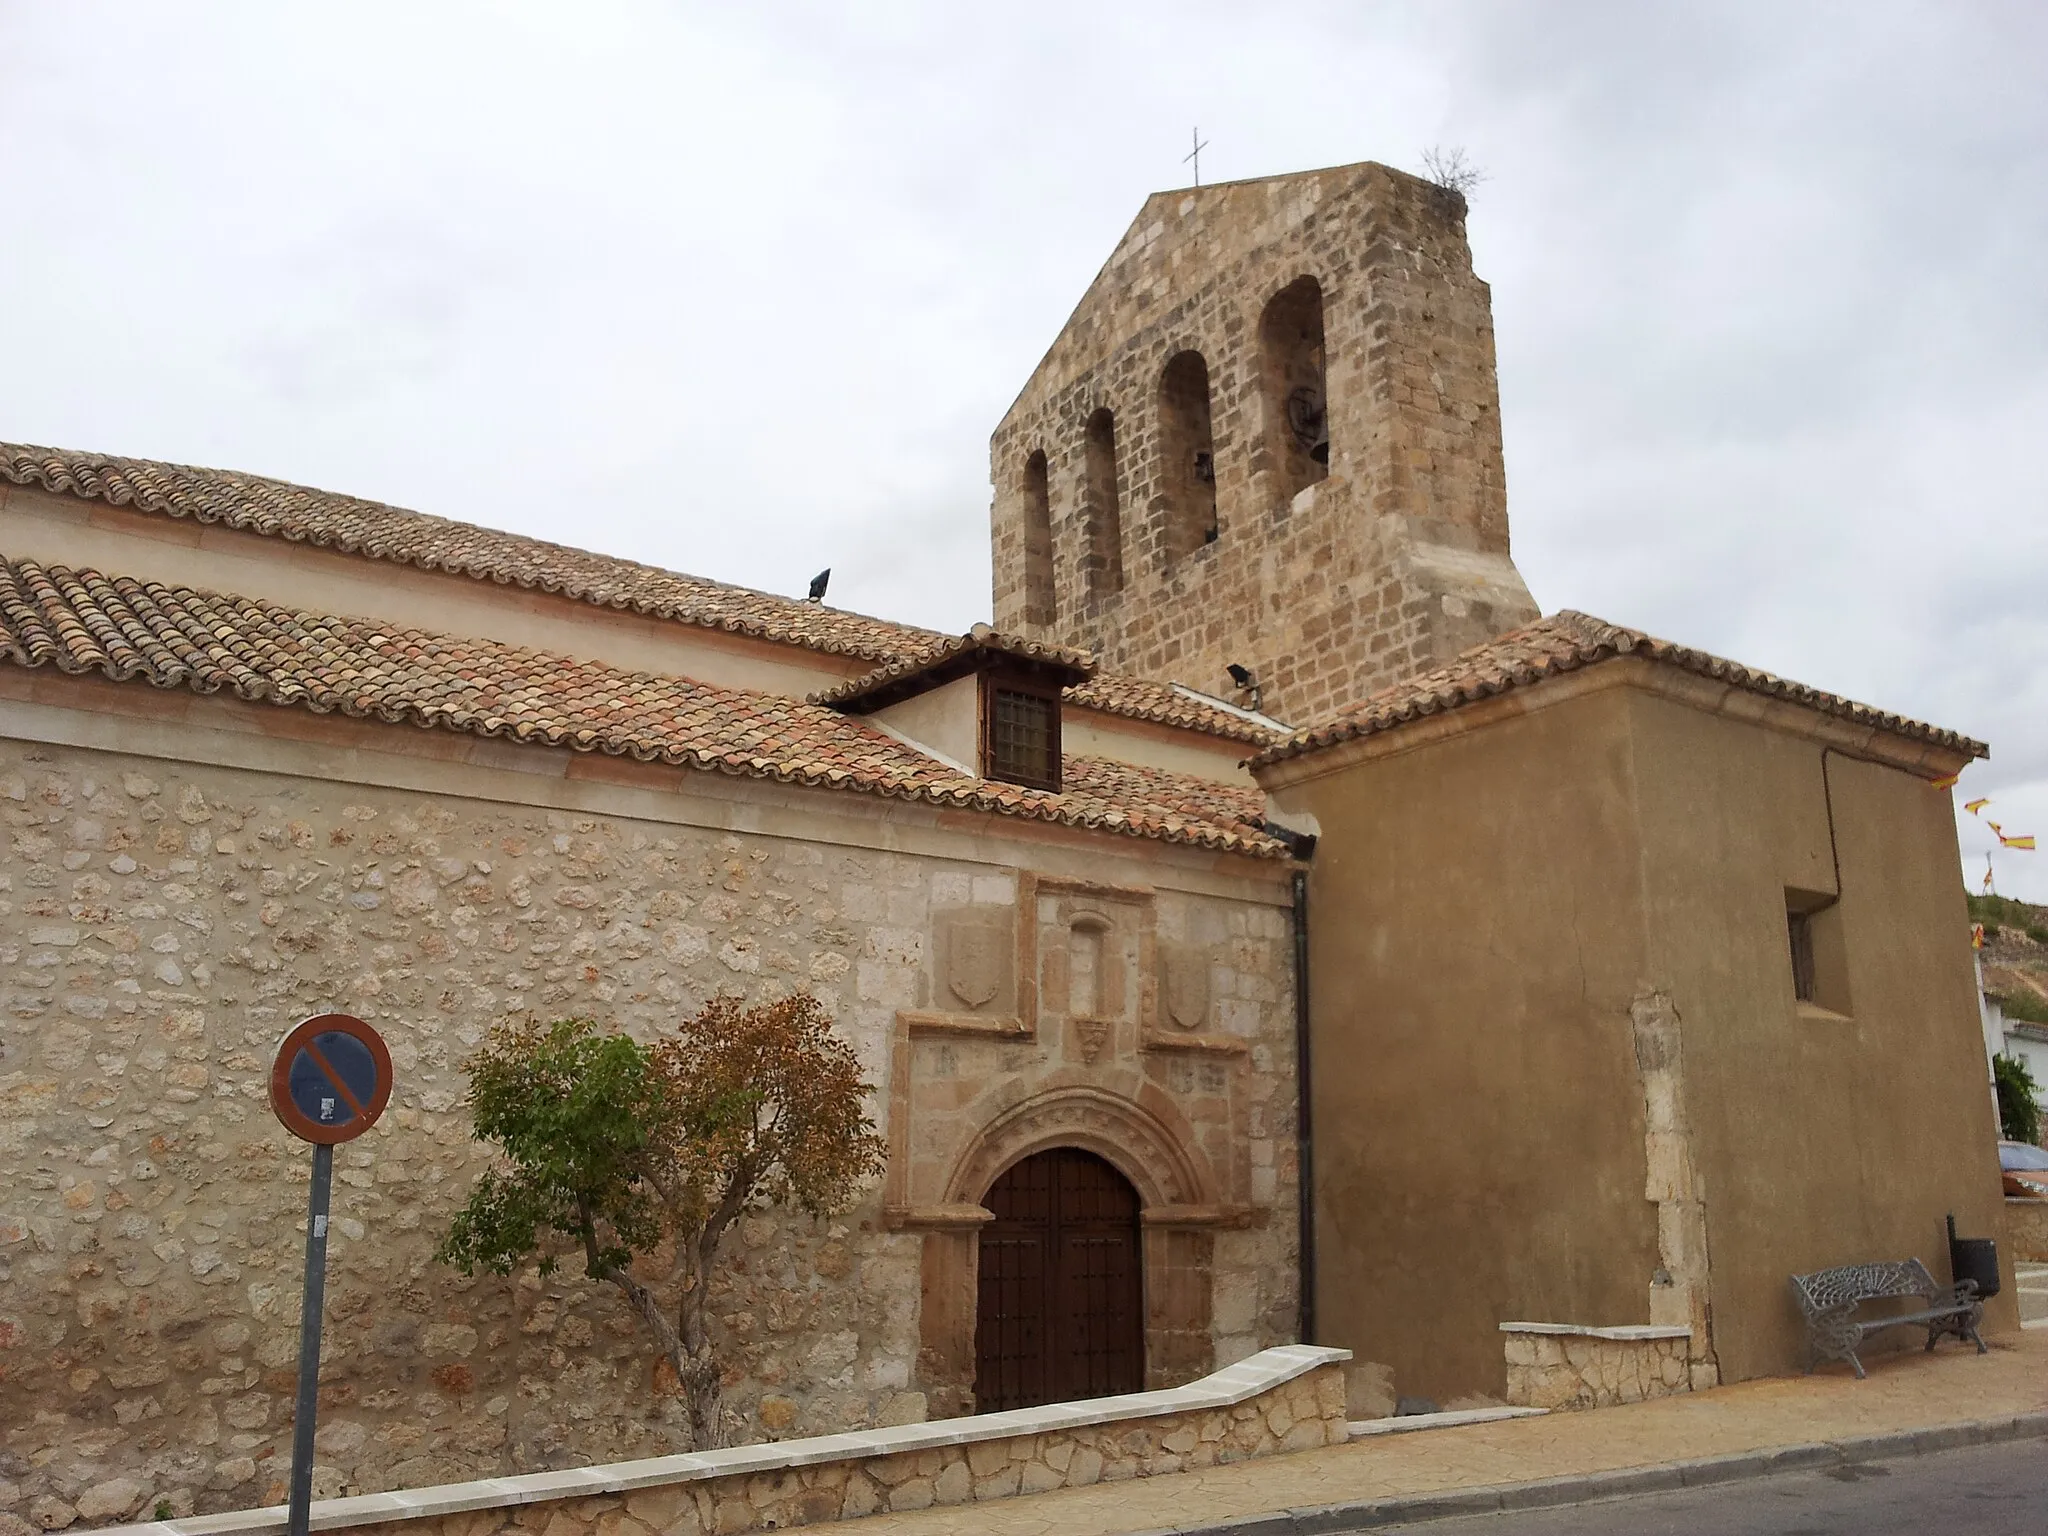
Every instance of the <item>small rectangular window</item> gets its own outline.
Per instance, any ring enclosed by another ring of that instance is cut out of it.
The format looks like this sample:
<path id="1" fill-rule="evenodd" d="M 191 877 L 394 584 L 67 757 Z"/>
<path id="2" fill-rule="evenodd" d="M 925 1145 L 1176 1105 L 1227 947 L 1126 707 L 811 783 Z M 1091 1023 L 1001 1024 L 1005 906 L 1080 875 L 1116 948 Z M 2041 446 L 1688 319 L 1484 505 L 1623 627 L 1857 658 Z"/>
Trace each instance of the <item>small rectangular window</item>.
<path id="1" fill-rule="evenodd" d="M 1784 892 L 1784 909 L 1793 990 L 1796 1003 L 1807 1016 L 1851 1016 L 1849 955 L 1846 943 L 1843 906 L 1834 894 L 1787 887 Z"/>
<path id="2" fill-rule="evenodd" d="M 988 752 L 986 776 L 1031 787 L 1057 791 L 1060 787 L 1060 753 L 1056 698 L 995 685 L 989 691 L 987 736 Z"/>
<path id="3" fill-rule="evenodd" d="M 1787 918 L 1795 996 L 1799 1002 L 1812 1003 L 1816 1001 L 1814 939 L 1811 912 L 1788 911 Z"/>

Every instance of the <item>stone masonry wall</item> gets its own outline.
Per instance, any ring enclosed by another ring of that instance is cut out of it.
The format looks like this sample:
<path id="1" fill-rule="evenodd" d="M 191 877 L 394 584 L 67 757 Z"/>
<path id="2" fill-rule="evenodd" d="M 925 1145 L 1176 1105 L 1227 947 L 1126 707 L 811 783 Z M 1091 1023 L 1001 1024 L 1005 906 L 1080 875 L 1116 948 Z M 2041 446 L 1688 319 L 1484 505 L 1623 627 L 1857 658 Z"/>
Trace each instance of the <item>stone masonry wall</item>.
<path id="1" fill-rule="evenodd" d="M 269 1114 L 264 1085 L 275 1041 L 300 1016 L 339 1008 L 371 1019 L 390 1041 L 399 1085 L 382 1124 L 337 1153 L 319 1454 L 321 1497 L 683 1450 L 680 1407 L 661 1390 L 645 1340 L 611 1291 L 564 1272 L 466 1280 L 429 1256 L 483 1161 L 468 1134 L 461 1063 L 501 1018 L 589 1015 L 648 1037 L 719 989 L 761 998 L 808 987 L 831 1009 L 876 1084 L 875 1119 L 887 1122 L 891 1030 L 933 993 L 932 892 L 967 886 L 997 904 L 1018 877 L 982 864 L 276 775 L 0 742 L 0 814 L 9 840 L 0 878 L 0 1536 L 153 1509 L 213 1511 L 278 1501 L 288 1460 L 309 1149 L 289 1139 Z M 752 1218 L 735 1236 L 712 1309 L 726 1351 L 734 1442 L 922 1419 L 928 1411 L 917 1373 L 920 1237 L 882 1221 L 880 1189 L 837 1222 Z M 1284 1339 L 1292 1317 L 1292 1225 L 1262 1221 L 1217 1242 L 1217 1288 L 1249 1292 L 1241 1338 L 1217 1340 L 1230 1359 Z M 1256 1042 L 1256 1092 L 1276 1106 L 1274 1206 L 1292 1208 L 1290 987 L 1283 970 L 1256 983 L 1276 1000 L 1237 1019 Z M 1186 912 L 1240 904 L 1160 891 L 1160 905 Z"/>
<path id="2" fill-rule="evenodd" d="M 1330 1364 L 1234 1405 L 875 1456 L 850 1455 L 805 1466 L 664 1484 L 615 1495 L 573 1498 L 350 1528 L 364 1536 L 517 1536 L 527 1532 L 558 1536 L 727 1536 L 893 1512 L 981 1503 L 1058 1489 L 1167 1474 L 1345 1442 L 1347 1436 L 1341 1368 Z"/>
<path id="3" fill-rule="evenodd" d="M 1506 1401 L 1512 1406 L 1551 1409 L 1573 1409 L 1626 1404 L 1692 1390 L 1687 1335 L 1683 1329 L 1621 1328 L 1600 1330 L 1537 1331 L 1508 1329 L 1504 1334 L 1507 1377 Z"/>
<path id="4" fill-rule="evenodd" d="M 1265 710 L 1303 724 L 1537 616 L 1510 559 L 1489 290 L 1473 273 L 1459 198 L 1379 165 L 1361 165 L 1153 196 L 992 438 L 994 603 L 997 625 L 1095 649 L 1106 665 L 1231 696 L 1226 663 L 1247 665 L 1262 686 Z M 1327 477 L 1296 490 L 1302 477 L 1276 419 L 1284 402 L 1261 362 L 1261 318 L 1268 301 L 1306 275 L 1321 288 L 1330 449 Z M 1190 348 L 1206 359 L 1212 408 L 1217 538 L 1206 545 L 1173 536 L 1177 465 L 1169 465 L 1158 389 L 1168 359 Z M 1104 482 L 1089 471 L 1089 420 L 1102 407 L 1114 412 L 1122 588 L 1106 590 L 1096 545 Z M 1033 546 L 1024 464 L 1045 453 L 1051 532 L 1052 620 L 1030 590 Z"/>
<path id="5" fill-rule="evenodd" d="M 2028 1199 L 2007 1196 L 2004 1203 L 2005 1246 L 2014 1262 L 2048 1262 L 2048 1200 Z"/>

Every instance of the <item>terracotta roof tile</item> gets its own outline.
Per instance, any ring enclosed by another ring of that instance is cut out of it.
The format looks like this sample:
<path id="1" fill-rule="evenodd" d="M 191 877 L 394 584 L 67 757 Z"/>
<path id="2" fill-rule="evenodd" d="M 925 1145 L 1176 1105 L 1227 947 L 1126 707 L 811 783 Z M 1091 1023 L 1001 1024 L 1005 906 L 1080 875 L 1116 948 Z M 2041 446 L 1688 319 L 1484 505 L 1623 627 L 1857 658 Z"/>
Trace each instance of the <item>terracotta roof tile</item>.
<path id="1" fill-rule="evenodd" d="M 1983 757 L 1989 749 L 1968 737 L 1902 717 L 1578 612 L 1567 610 L 1512 631 L 1462 654 L 1447 665 L 1385 688 L 1321 723 L 1301 730 L 1252 760 L 1256 766 L 1380 733 L 1622 655 L 1637 655 L 1755 693 L 1787 701 L 1900 736 Z"/>
<path id="2" fill-rule="evenodd" d="M 1086 683 L 1065 690 L 1064 697 L 1072 705 L 1194 730 L 1260 747 L 1271 746 L 1287 738 L 1286 730 L 1205 700 L 1171 684 L 1123 675 L 1098 673 Z"/>
<path id="3" fill-rule="evenodd" d="M 957 773 L 854 716 L 783 697 L 624 669 L 491 641 L 444 636 L 415 628 L 294 611 L 275 604 L 0 558 L 0 660 L 202 693 L 231 692 L 244 699 L 807 785 L 834 787 L 1267 857 L 1285 856 L 1284 846 L 1257 828 L 1263 799 L 1172 774 L 1142 772 L 1083 758 L 1067 760 L 1067 789 L 1055 795 Z"/>
<path id="4" fill-rule="evenodd" d="M 1086 652 L 997 631 L 987 624 L 976 624 L 968 633 L 948 638 L 931 647 L 809 696 L 812 703 L 842 708 L 882 695 L 899 694 L 900 686 L 925 673 L 964 675 L 979 656 L 1001 657 L 1034 664 L 1070 678 L 1084 679 L 1094 671 L 1094 658 Z"/>
<path id="5" fill-rule="evenodd" d="M 1264 793 L 1250 786 L 1239 788 L 1206 779 L 1108 759 L 1068 755 L 1064 762 L 1066 793 L 1078 790 L 1136 808 L 1165 824 L 1224 825 L 1252 829 L 1262 826 L 1266 809 Z"/>
<path id="6" fill-rule="evenodd" d="M 627 560 L 251 474 L 0 442 L 0 479 L 57 493 L 327 548 L 362 557 L 543 591 L 585 602 L 876 662 L 919 667 L 936 647 L 954 644 L 958 637 L 653 567 Z M 1088 707 L 1263 745 L 1274 737 L 1229 712 L 1200 705 L 1165 684 L 1099 675 L 1068 697 Z"/>
<path id="7" fill-rule="evenodd" d="M 942 639 L 937 633 L 783 596 L 741 588 L 580 549 L 254 475 L 16 444 L 0 444 L 0 475 L 13 483 L 318 546 L 364 557 L 550 592 L 581 601 L 883 663 Z"/>

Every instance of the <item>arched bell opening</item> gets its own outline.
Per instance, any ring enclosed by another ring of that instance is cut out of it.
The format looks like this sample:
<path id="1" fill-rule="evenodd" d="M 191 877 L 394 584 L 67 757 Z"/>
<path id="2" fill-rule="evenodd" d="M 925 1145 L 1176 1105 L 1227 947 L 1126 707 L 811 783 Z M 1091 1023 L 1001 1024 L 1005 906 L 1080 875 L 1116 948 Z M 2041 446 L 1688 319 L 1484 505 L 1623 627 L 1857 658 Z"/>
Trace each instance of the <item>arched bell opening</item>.
<path id="1" fill-rule="evenodd" d="M 1026 459 L 1020 481 L 1023 517 L 1024 621 L 1029 625 L 1043 627 L 1056 622 L 1056 608 L 1048 458 L 1042 450 L 1033 451 Z"/>
<path id="2" fill-rule="evenodd" d="M 1202 354 L 1189 349 L 1176 354 L 1163 369 L 1158 391 L 1158 445 L 1165 526 L 1164 548 L 1169 564 L 1217 540 L 1219 533 L 1209 371 Z"/>
<path id="3" fill-rule="evenodd" d="M 1123 587 L 1122 526 L 1115 418 L 1112 411 L 1106 407 L 1095 410 L 1086 423 L 1086 544 L 1081 557 L 1082 588 L 1090 599 L 1098 600 L 1119 593 Z"/>
<path id="4" fill-rule="evenodd" d="M 1267 459 L 1276 471 L 1283 501 L 1327 476 L 1331 449 L 1326 382 L 1323 300 L 1321 286 L 1313 276 L 1301 276 L 1278 292 L 1266 305 L 1258 325 Z"/>

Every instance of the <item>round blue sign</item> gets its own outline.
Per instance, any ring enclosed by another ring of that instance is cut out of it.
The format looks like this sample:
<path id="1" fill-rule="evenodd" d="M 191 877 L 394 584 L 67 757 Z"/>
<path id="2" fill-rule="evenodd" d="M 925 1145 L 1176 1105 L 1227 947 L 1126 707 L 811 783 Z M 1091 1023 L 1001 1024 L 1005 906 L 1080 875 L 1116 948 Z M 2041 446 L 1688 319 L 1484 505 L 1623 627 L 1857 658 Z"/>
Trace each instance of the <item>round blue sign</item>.
<path id="1" fill-rule="evenodd" d="M 376 1095 L 376 1065 L 366 1045 L 355 1036 L 339 1031 L 326 1031 L 303 1043 L 288 1068 L 288 1094 L 303 1115 L 318 1125 L 345 1126 L 357 1117 Z"/>
<path id="2" fill-rule="evenodd" d="M 330 1145 L 351 1139 L 368 1129 L 385 1107 L 392 1087 L 391 1059 L 382 1039 L 369 1025 L 349 1015 L 314 1016 L 293 1028 L 281 1043 L 272 1070 L 271 1091 L 272 1107 L 283 1124 L 301 1139 Z"/>

